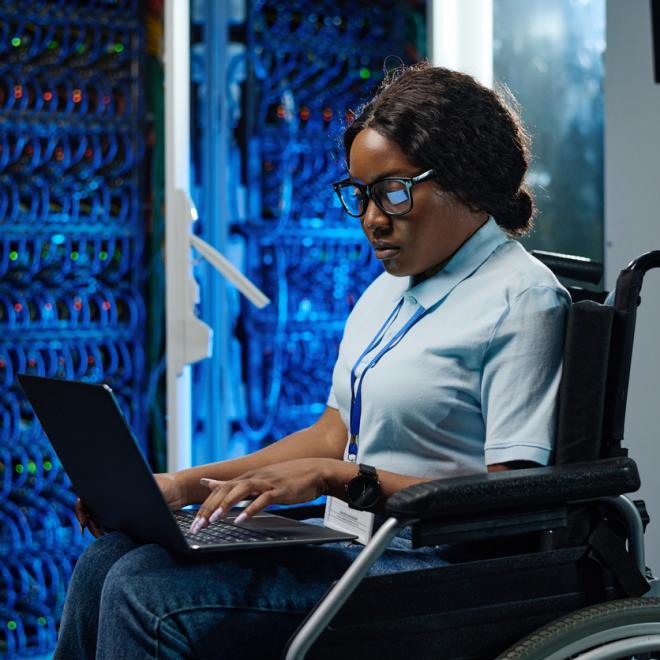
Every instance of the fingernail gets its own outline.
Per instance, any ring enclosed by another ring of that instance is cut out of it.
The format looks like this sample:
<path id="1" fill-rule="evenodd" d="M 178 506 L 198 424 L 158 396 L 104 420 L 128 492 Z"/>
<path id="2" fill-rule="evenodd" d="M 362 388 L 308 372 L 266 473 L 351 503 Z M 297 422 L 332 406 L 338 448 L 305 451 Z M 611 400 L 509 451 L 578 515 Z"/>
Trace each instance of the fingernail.
<path id="1" fill-rule="evenodd" d="M 202 516 L 197 516 L 193 521 L 190 528 L 190 533 L 196 534 L 206 523 L 206 518 Z"/>
<path id="2" fill-rule="evenodd" d="M 84 534 L 84 528 L 81 522 L 80 524 L 79 522 L 80 532 L 83 536 Z"/>
<path id="3" fill-rule="evenodd" d="M 200 478 L 200 484 L 205 486 L 209 486 L 211 480 L 208 478 Z"/>
<path id="4" fill-rule="evenodd" d="M 222 507 L 218 507 L 212 514 L 209 519 L 209 522 L 212 523 L 216 522 L 219 518 L 223 515 L 224 511 Z"/>
<path id="5" fill-rule="evenodd" d="M 236 517 L 234 521 L 235 524 L 239 524 L 243 522 L 248 518 L 247 514 L 243 512 Z"/>

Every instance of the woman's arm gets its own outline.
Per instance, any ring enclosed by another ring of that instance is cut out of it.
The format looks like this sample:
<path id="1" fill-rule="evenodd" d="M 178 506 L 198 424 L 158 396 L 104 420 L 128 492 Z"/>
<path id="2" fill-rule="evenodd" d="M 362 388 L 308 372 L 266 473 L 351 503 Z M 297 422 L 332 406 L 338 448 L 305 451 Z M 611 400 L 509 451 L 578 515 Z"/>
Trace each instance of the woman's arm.
<path id="1" fill-rule="evenodd" d="M 192 530 L 196 531 L 228 513 L 232 507 L 249 497 L 256 498 L 244 510 L 237 523 L 254 515 L 267 506 L 274 504 L 294 504 L 312 500 L 322 495 L 330 495 L 346 500 L 346 484 L 358 474 L 358 465 L 334 457 L 314 457 L 310 458 L 300 458 L 265 465 L 241 474 L 230 480 L 210 480 L 205 487 L 208 496 L 200 507 Z M 409 476 L 378 469 L 378 475 L 382 492 L 381 509 L 389 496 L 402 489 L 432 479 L 428 477 Z M 489 473 L 524 467 L 533 467 L 535 463 L 524 461 L 516 461 L 488 466 Z"/>
<path id="2" fill-rule="evenodd" d="M 209 495 L 209 488 L 200 484 L 200 478 L 209 478 L 219 481 L 227 481 L 265 467 L 298 459 L 326 458 L 341 459 L 347 442 L 347 430 L 337 409 L 327 407 L 319 419 L 310 427 L 293 433 L 265 448 L 251 454 L 235 459 L 198 466 L 167 475 L 162 475 L 159 481 L 173 480 L 173 485 L 181 491 L 181 506 L 203 502 Z"/>

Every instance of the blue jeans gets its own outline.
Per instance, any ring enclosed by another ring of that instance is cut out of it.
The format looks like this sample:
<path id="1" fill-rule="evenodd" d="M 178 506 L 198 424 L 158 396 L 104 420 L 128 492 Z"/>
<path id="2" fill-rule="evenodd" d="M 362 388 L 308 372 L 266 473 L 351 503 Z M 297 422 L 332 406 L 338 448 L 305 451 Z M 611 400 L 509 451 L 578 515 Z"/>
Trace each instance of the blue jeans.
<path id="1" fill-rule="evenodd" d="M 114 532 L 97 540 L 88 547 L 78 561 L 71 580 L 61 622 L 55 659 L 143 660 L 147 658 L 171 659 L 192 658 L 279 658 L 289 637 L 334 580 L 338 579 L 359 553 L 362 546 L 346 543 L 224 553 L 197 558 L 174 555 L 159 545 L 139 543 L 121 532 Z M 369 573 L 374 575 L 446 565 L 442 549 L 430 548 L 412 550 L 409 538 L 397 537 Z"/>

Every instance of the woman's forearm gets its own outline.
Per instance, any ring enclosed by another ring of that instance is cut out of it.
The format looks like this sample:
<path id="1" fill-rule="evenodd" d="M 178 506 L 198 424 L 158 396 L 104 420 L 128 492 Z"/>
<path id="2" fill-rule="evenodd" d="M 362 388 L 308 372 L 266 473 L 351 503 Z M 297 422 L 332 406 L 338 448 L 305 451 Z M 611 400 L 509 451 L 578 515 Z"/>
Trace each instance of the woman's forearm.
<path id="1" fill-rule="evenodd" d="M 290 435 L 258 451 L 236 459 L 207 464 L 180 471 L 173 475 L 183 489 L 187 503 L 201 503 L 209 494 L 208 488 L 200 484 L 200 478 L 204 477 L 223 481 L 235 478 L 249 471 L 274 464 L 301 458 L 341 459 L 347 439 L 346 429 L 337 410 L 328 408 L 314 425 Z"/>

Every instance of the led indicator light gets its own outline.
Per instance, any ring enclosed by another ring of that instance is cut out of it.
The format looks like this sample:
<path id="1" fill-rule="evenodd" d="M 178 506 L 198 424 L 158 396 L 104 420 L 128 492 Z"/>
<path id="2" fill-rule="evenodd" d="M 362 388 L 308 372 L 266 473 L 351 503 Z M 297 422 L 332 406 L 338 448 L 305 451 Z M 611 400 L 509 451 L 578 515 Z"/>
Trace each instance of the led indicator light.
<path id="1" fill-rule="evenodd" d="M 116 53 L 120 53 L 124 51 L 124 45 L 120 43 L 118 43 L 114 45 L 114 50 Z"/>
<path id="2" fill-rule="evenodd" d="M 49 461 L 44 461 L 43 468 L 44 466 L 44 470 L 49 471 L 51 470 L 53 466 L 51 462 Z"/>
<path id="3" fill-rule="evenodd" d="M 9 259 L 12 261 L 16 261 L 18 257 L 18 255 L 17 251 L 11 251 L 9 254 Z"/>
<path id="4" fill-rule="evenodd" d="M 7 628 L 12 631 L 16 629 L 17 625 L 15 621 L 11 620 L 7 623 Z"/>
<path id="5" fill-rule="evenodd" d="M 13 37 L 11 41 L 13 47 L 19 47 L 21 44 L 21 38 L 19 37 Z"/>
<path id="6" fill-rule="evenodd" d="M 76 251 L 72 251 L 70 255 L 70 257 L 73 261 L 77 261 L 79 258 L 79 253 Z"/>
<path id="7" fill-rule="evenodd" d="M 32 461 L 30 461 L 27 467 L 28 473 L 33 474 L 35 474 L 37 469 L 36 464 Z"/>
<path id="8" fill-rule="evenodd" d="M 43 95 L 44 100 L 48 102 L 50 102 L 51 101 L 53 96 L 52 92 L 48 91 L 46 91 Z"/>
<path id="9" fill-rule="evenodd" d="M 24 466 L 20 463 L 16 465 L 15 468 L 16 473 L 21 474 L 24 472 Z"/>
<path id="10" fill-rule="evenodd" d="M 361 79 L 365 79 L 365 80 L 369 78 L 371 74 L 370 69 L 364 67 L 360 70 L 359 74 Z"/>
<path id="11" fill-rule="evenodd" d="M 107 260 L 108 256 L 108 253 L 104 250 L 103 250 L 99 253 L 99 257 L 101 261 L 103 261 Z"/>
<path id="12" fill-rule="evenodd" d="M 37 621 L 40 626 L 46 626 L 47 621 L 45 617 L 42 616 L 38 618 Z"/>

